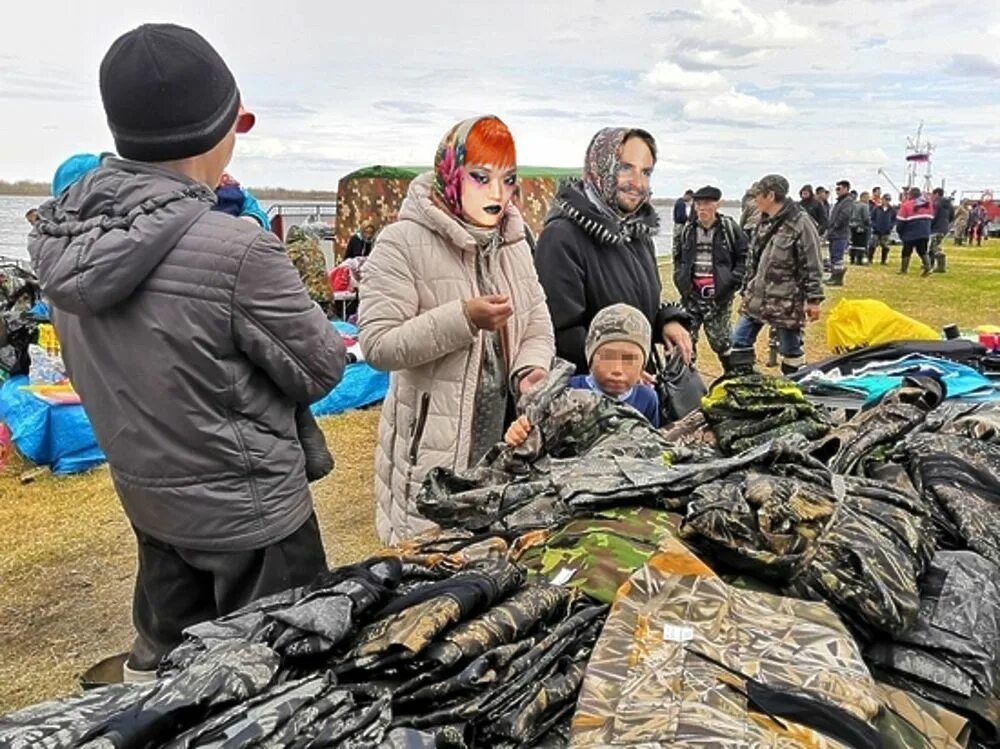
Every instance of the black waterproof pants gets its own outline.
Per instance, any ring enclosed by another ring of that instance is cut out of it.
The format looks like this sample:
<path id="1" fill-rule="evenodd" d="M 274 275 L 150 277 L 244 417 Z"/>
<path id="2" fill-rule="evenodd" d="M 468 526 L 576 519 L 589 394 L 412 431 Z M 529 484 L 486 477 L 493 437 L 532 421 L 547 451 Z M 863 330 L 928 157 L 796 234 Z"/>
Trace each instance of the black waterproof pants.
<path id="1" fill-rule="evenodd" d="M 325 554 L 316 517 L 314 513 L 300 528 L 284 539 L 263 548 L 234 552 L 195 550 L 173 546 L 134 528 L 138 549 L 138 567 L 133 602 L 133 622 L 138 635 L 129 658 L 129 667 L 138 670 L 150 670 L 156 667 L 161 659 L 181 642 L 183 630 L 189 626 L 230 613 L 261 597 L 310 583 L 318 573 L 327 569 Z"/>

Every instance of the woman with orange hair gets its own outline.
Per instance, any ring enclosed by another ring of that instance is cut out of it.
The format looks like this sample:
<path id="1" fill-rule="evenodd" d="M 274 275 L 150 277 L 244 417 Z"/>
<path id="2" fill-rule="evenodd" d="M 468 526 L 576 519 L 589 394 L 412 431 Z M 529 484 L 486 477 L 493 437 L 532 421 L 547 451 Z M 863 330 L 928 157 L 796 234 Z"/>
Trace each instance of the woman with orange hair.
<path id="1" fill-rule="evenodd" d="M 439 465 L 458 471 L 476 463 L 503 435 L 507 401 L 543 379 L 554 354 L 554 336 L 544 295 L 536 275 L 521 215 L 512 201 L 517 185 L 516 156 L 513 138 L 503 122 L 492 116 L 464 120 L 450 130 L 438 148 L 433 170 L 413 180 L 396 222 L 386 227 L 375 242 L 360 288 L 359 342 L 369 364 L 392 373 L 389 393 L 382 410 L 376 454 L 376 528 L 384 543 L 394 543 L 434 526 L 416 511 L 415 496 L 427 471 Z"/>

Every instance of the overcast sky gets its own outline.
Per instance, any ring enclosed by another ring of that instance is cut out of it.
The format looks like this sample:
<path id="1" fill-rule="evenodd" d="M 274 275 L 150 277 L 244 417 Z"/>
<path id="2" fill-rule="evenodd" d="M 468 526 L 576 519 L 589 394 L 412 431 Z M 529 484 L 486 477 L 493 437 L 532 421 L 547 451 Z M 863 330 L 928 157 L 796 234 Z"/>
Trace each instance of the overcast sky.
<path id="1" fill-rule="evenodd" d="M 660 197 L 711 182 L 736 198 L 751 180 L 771 170 L 786 174 L 794 186 L 848 178 L 866 188 L 886 181 L 875 173 L 882 166 L 900 184 L 906 139 L 923 119 L 925 133 L 936 146 L 934 173 L 951 189 L 1000 188 L 1000 2 L 965 3 L 924 0 L 861 2 L 854 0 L 695 0 L 687 3 L 544 0 L 467 3 L 422 0 L 235 3 L 136 1 L 8 3 L 0 36 L 0 97 L 4 137 L 0 141 L 0 179 L 49 179 L 60 160 L 73 152 L 113 149 L 98 95 L 97 71 L 104 52 L 119 34 L 145 21 L 170 21 L 194 27 L 219 50 L 234 72 L 248 106 L 259 116 L 255 131 L 240 138 L 231 172 L 244 183 L 334 190 L 340 175 L 365 164 L 429 164 L 438 140 L 454 121 L 475 114 L 496 113 L 514 132 L 521 165 L 579 166 L 592 132 L 607 125 L 643 126 L 655 135 L 662 151 L 653 182 Z"/>

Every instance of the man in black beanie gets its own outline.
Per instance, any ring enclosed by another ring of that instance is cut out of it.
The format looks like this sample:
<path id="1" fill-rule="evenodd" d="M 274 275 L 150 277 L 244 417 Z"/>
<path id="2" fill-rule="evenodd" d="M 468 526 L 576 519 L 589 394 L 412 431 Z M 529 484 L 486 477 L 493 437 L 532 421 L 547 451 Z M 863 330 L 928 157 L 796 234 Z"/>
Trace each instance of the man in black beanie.
<path id="1" fill-rule="evenodd" d="M 303 451 L 296 437 L 295 406 L 315 401 L 338 383 L 346 361 L 343 342 L 308 295 L 278 239 L 253 224 L 213 210 L 216 185 L 233 152 L 236 132 L 249 127 L 234 76 L 213 47 L 193 30 L 169 24 L 146 24 L 115 40 L 100 66 L 100 90 L 109 125 L 121 158 L 110 158 L 42 207 L 28 249 L 48 298 L 69 374 L 87 410 L 138 543 L 138 571 L 132 610 L 137 637 L 124 668 L 127 680 L 149 678 L 163 656 L 179 643 L 184 627 L 231 612 L 258 597 L 309 582 L 326 564 L 307 481 Z"/>

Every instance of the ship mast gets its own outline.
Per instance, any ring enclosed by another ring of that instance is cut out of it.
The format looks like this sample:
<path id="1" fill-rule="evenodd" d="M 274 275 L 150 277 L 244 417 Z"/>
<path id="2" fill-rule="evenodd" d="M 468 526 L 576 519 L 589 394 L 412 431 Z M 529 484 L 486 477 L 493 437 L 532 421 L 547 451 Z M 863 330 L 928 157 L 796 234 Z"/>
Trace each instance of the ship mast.
<path id="1" fill-rule="evenodd" d="M 934 145 L 927 141 L 922 141 L 923 120 L 921 121 L 916 134 L 914 138 L 907 137 L 906 153 L 906 171 L 904 180 L 906 187 L 919 187 L 925 192 L 930 192 L 932 188 L 932 177 L 931 154 L 935 149 Z M 922 182 L 919 173 L 923 169 Z"/>

